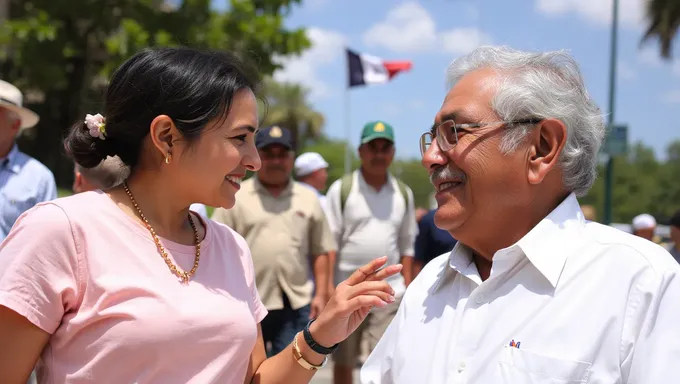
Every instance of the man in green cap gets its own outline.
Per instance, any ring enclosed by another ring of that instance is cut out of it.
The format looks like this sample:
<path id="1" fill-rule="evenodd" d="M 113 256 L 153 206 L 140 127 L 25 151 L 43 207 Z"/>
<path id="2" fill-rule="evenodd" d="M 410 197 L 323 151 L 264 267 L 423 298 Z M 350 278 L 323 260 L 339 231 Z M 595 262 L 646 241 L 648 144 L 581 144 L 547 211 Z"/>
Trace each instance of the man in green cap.
<path id="1" fill-rule="evenodd" d="M 334 355 L 334 384 L 352 384 L 352 371 L 360 354 L 361 340 L 365 340 L 370 352 L 375 346 L 396 313 L 402 296 L 411 280 L 415 238 L 418 232 L 411 189 L 388 172 L 395 155 L 393 126 L 383 121 L 375 121 L 365 124 L 358 149 L 362 167 L 332 184 L 327 193 L 327 212 L 330 225 L 338 246 L 335 284 L 341 282 L 359 267 L 374 258 L 387 255 L 389 264 L 403 263 L 402 274 L 387 279 L 395 292 L 396 301 L 383 308 L 374 308 L 360 328 L 341 344 Z"/>

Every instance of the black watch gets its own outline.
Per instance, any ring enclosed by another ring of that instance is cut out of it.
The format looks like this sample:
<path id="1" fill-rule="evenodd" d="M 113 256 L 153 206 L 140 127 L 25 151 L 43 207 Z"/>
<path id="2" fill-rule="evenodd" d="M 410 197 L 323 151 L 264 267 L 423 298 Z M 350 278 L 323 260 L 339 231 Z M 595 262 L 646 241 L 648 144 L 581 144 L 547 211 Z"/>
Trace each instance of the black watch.
<path id="1" fill-rule="evenodd" d="M 303 330 L 303 336 L 305 341 L 312 350 L 317 353 L 324 355 L 328 355 L 332 353 L 337 349 L 339 344 L 335 344 L 335 345 L 330 347 L 330 348 L 322 346 L 315 341 L 312 336 L 309 328 L 315 319 L 311 319 L 308 323 Z"/>

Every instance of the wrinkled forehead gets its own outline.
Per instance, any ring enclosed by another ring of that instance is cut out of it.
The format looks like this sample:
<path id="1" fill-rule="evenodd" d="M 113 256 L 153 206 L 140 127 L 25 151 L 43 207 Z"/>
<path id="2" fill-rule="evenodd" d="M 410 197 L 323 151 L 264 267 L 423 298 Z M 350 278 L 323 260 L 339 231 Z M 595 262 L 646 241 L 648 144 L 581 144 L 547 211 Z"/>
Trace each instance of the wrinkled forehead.
<path id="1" fill-rule="evenodd" d="M 440 123 L 447 120 L 453 120 L 459 123 L 468 123 L 479 122 L 491 118 L 497 118 L 492 108 L 492 101 L 496 93 L 498 82 L 498 74 L 494 71 L 486 68 L 473 71 L 465 75 L 451 87 L 444 100 L 440 109 L 435 116 L 435 123 Z"/>

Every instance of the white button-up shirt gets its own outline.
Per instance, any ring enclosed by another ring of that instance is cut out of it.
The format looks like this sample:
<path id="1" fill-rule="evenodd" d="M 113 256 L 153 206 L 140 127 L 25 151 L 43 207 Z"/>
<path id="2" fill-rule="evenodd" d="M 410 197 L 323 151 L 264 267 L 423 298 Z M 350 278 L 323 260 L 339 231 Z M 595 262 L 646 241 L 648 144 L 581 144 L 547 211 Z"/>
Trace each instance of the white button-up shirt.
<path id="1" fill-rule="evenodd" d="M 680 267 L 663 247 L 604 225 L 585 221 L 575 196 L 571 195 L 515 245 L 498 251 L 494 256 L 490 277 L 485 282 L 481 280 L 469 249 L 459 242 L 449 255 L 442 255 L 427 265 L 408 289 L 396 316 L 361 371 L 361 382 L 365 384 L 464 383 L 496 384 L 501 383 L 522 384 L 615 383 L 660 384 L 680 383 Z"/>

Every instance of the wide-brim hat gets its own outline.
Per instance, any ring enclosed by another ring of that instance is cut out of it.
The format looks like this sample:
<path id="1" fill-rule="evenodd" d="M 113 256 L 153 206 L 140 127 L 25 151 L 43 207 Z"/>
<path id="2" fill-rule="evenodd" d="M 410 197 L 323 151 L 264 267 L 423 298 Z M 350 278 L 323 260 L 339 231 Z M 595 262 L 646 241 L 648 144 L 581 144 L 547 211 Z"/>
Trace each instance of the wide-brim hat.
<path id="1" fill-rule="evenodd" d="M 32 127 L 38 123 L 40 119 L 39 115 L 29 109 L 23 107 L 23 96 L 20 90 L 12 84 L 2 80 L 0 80 L 0 108 L 4 108 L 16 113 L 19 117 L 21 122 L 20 129 L 24 129 Z"/>

